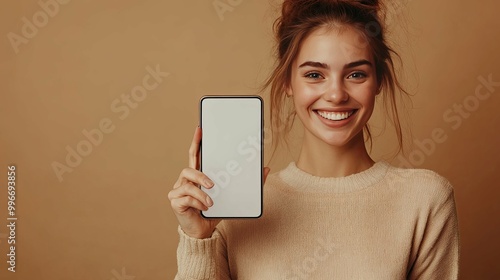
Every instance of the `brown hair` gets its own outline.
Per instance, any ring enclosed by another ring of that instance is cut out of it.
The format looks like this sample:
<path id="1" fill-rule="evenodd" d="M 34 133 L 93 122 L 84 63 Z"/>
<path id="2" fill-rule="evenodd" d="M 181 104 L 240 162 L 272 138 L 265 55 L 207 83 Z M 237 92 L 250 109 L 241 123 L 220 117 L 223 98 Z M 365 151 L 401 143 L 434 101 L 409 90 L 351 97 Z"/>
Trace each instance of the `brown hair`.
<path id="1" fill-rule="evenodd" d="M 323 26 L 332 27 L 351 27 L 358 31 L 372 52 L 374 58 L 377 77 L 378 89 L 382 94 L 386 112 L 396 131 L 399 145 L 398 152 L 403 150 L 403 136 L 397 108 L 397 99 L 396 88 L 403 94 L 408 94 L 402 87 L 395 74 L 394 65 L 391 54 L 399 58 L 399 55 L 388 46 L 384 34 L 382 4 L 377 0 L 285 0 L 282 5 L 281 16 L 276 19 L 273 26 L 277 42 L 276 50 L 277 64 L 270 76 L 263 86 L 264 90 L 271 86 L 270 93 L 271 127 L 274 150 L 273 155 L 278 145 L 283 140 L 288 145 L 286 137 L 292 127 L 296 112 L 292 106 L 285 106 L 286 96 L 285 90 L 291 83 L 291 67 L 299 51 L 300 46 L 304 39 L 313 31 Z M 368 123 L 364 128 L 371 148 L 372 138 Z M 285 137 L 280 138 L 282 130 Z"/>

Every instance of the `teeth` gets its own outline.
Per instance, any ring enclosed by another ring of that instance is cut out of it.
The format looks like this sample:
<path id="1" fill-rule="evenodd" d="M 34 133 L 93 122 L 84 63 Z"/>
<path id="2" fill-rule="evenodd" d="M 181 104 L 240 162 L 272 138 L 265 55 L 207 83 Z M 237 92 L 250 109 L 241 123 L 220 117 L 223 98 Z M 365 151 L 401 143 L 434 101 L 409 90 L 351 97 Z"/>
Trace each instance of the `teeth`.
<path id="1" fill-rule="evenodd" d="M 343 112 L 333 112 L 317 111 L 320 116 L 327 119 L 337 121 L 345 119 L 352 115 L 354 112 L 355 111 Z"/>

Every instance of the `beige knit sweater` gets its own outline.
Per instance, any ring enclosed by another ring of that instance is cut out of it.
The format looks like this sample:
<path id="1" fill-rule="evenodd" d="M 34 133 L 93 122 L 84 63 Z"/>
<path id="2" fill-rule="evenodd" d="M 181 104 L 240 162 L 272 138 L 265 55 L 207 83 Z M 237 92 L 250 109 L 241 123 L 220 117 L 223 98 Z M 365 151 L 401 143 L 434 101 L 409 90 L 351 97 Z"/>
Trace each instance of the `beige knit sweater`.
<path id="1" fill-rule="evenodd" d="M 378 280 L 393 279 L 458 279 L 459 237 L 456 211 L 452 186 L 446 179 L 432 171 L 420 169 L 403 169 L 394 167 L 384 161 L 379 161 L 363 172 L 340 178 L 323 178 L 314 176 L 301 170 L 292 162 L 284 169 L 269 176 L 264 188 L 264 215 L 258 219 L 234 219 L 224 220 L 218 225 L 211 238 L 197 239 L 189 237 L 178 227 L 180 238 L 177 254 L 178 266 L 177 280 L 200 279 L 215 279 L 219 280 L 234 279 L 270 280 L 287 279 L 374 279 Z"/>

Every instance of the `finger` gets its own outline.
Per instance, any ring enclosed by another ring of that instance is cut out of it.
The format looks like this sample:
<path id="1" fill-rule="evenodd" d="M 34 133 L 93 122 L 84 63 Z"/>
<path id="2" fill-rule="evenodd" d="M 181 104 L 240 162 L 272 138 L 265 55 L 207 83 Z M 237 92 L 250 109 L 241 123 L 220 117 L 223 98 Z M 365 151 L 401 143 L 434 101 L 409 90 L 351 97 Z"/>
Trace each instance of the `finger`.
<path id="1" fill-rule="evenodd" d="M 192 208 L 204 211 L 208 210 L 208 207 L 198 200 L 190 196 L 184 196 L 182 197 L 173 199 L 171 202 L 172 209 L 178 213 L 182 214 L 189 210 L 191 208 Z"/>
<path id="2" fill-rule="evenodd" d="M 268 174 L 269 176 L 270 169 L 269 167 L 264 167 L 264 182 L 265 184 Z"/>
<path id="3" fill-rule="evenodd" d="M 206 193 L 191 183 L 187 183 L 180 187 L 169 192 L 168 196 L 170 200 L 176 199 L 179 198 L 186 196 L 190 196 L 198 200 L 203 203 L 206 207 L 209 207 L 213 205 L 213 202 L 207 193 Z"/>
<path id="4" fill-rule="evenodd" d="M 193 183 L 196 185 L 201 185 L 208 189 L 212 188 L 214 185 L 214 183 L 210 178 L 200 171 L 188 167 L 182 170 L 178 180 L 178 187 L 186 183 L 186 181 Z"/>
<path id="5" fill-rule="evenodd" d="M 175 189 L 189 182 L 184 176 L 183 178 L 183 170 L 181 170 L 181 171 L 178 178 L 177 177 L 177 181 L 174 184 L 173 189 Z"/>
<path id="6" fill-rule="evenodd" d="M 194 169 L 198 169 L 199 165 L 198 167 L 199 161 L 198 162 L 199 154 L 199 147 L 202 135 L 201 130 L 201 128 L 197 126 L 193 137 L 191 145 L 189 149 L 189 167 L 193 168 Z"/>
<path id="7" fill-rule="evenodd" d="M 174 189 L 175 189 L 188 182 L 187 181 L 185 178 L 184 178 L 180 176 L 179 176 L 176 182 L 174 183 L 173 188 Z"/>

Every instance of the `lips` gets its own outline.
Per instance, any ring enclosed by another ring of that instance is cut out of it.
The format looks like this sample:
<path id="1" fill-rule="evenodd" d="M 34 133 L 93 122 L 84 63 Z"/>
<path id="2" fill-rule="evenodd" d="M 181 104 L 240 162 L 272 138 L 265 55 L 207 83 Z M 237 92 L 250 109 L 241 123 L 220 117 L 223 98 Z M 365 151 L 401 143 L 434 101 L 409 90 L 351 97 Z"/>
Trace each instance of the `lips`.
<path id="1" fill-rule="evenodd" d="M 341 121 L 347 119 L 354 114 L 357 110 L 358 109 L 354 109 L 350 110 L 335 111 L 319 110 L 314 110 L 319 116 L 325 119 L 333 121 Z"/>

